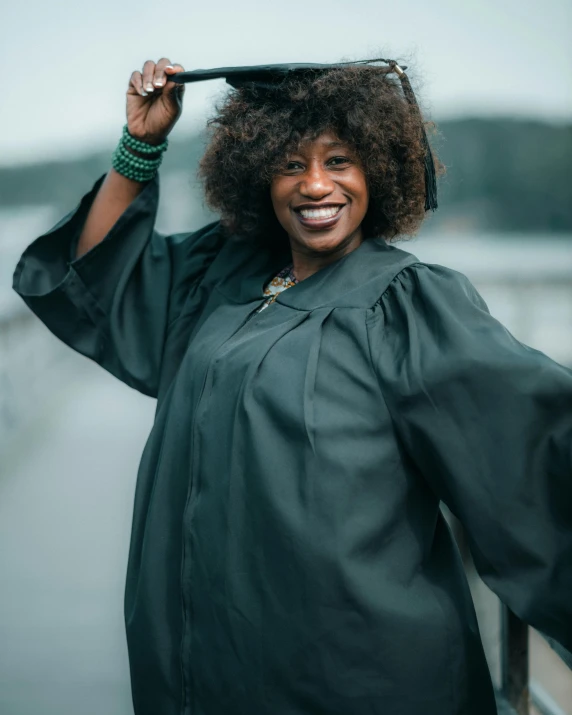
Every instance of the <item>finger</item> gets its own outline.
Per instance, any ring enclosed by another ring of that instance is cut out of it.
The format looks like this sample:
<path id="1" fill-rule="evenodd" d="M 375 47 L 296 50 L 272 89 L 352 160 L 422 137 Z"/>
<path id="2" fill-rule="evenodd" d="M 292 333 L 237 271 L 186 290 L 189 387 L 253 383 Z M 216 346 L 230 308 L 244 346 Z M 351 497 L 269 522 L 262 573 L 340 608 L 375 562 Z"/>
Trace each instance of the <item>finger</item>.
<path id="1" fill-rule="evenodd" d="M 161 58 L 157 63 L 155 67 L 153 79 L 153 83 L 155 87 L 161 88 L 166 84 L 167 78 L 165 72 L 165 67 L 171 65 L 169 58 Z"/>
<path id="2" fill-rule="evenodd" d="M 164 68 L 166 73 L 171 74 L 173 74 L 184 71 L 184 67 L 182 65 L 175 63 L 168 65 Z"/>
<path id="3" fill-rule="evenodd" d="M 168 79 L 169 75 L 173 75 L 184 71 L 184 67 L 179 64 L 175 63 L 170 65 L 165 66 L 164 71 L 167 78 Z M 181 95 L 185 90 L 185 84 L 173 82 L 168 80 L 167 83 L 165 86 L 165 91 L 170 92 L 177 90 Z"/>
<path id="4" fill-rule="evenodd" d="M 128 92 L 132 94 L 137 94 L 141 96 L 147 96 L 148 94 L 143 87 L 143 82 L 141 73 L 138 71 L 134 71 L 130 78 Z"/>
<path id="5" fill-rule="evenodd" d="M 142 82 L 144 90 L 149 93 L 154 91 L 153 78 L 154 73 L 155 69 L 155 64 L 152 60 L 147 60 L 144 64 L 142 74 Z"/>

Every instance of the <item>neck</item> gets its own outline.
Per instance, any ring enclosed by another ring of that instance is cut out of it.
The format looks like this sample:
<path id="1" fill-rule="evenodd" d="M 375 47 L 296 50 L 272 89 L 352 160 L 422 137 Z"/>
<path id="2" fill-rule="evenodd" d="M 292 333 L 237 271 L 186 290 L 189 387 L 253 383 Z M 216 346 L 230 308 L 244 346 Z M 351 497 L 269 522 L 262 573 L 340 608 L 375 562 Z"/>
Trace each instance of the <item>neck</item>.
<path id="1" fill-rule="evenodd" d="M 363 238 L 360 230 L 340 243 L 332 250 L 312 251 L 290 238 L 290 244 L 292 257 L 293 271 L 298 281 L 302 281 L 315 273 L 324 267 L 338 260 L 353 251 L 361 244 Z"/>

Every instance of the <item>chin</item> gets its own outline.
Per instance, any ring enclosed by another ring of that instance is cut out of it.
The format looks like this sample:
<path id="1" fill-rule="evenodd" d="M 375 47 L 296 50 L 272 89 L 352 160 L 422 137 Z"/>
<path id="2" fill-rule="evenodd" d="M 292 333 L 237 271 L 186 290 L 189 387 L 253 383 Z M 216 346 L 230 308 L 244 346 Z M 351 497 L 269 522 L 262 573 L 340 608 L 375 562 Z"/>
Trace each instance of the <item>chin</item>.
<path id="1" fill-rule="evenodd" d="M 309 232 L 306 234 L 298 237 L 297 242 L 305 246 L 313 251 L 328 252 L 332 252 L 345 247 L 352 242 L 356 233 L 356 229 L 350 233 L 340 233 L 336 232 L 337 235 L 326 232 L 317 232 L 313 235 Z"/>
<path id="2" fill-rule="evenodd" d="M 311 236 L 298 239 L 298 243 L 313 251 L 328 252 L 332 252 L 344 245 L 345 241 L 343 237 L 337 239 L 333 237 L 325 236 Z"/>

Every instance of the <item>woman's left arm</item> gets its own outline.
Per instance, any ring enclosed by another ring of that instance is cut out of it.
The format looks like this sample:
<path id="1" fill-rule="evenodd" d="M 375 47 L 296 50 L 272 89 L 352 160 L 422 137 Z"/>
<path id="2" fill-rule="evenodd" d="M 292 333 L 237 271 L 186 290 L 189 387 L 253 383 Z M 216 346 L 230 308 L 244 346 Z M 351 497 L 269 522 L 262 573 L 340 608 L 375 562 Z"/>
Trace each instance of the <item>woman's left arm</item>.
<path id="1" fill-rule="evenodd" d="M 572 650 L 572 371 L 515 339 L 488 311 L 486 304 L 466 277 L 442 266 L 416 264 L 398 274 L 372 313 L 368 328 L 382 389 L 399 436 L 417 467 L 465 527 L 476 567 L 484 581 L 518 616 Z"/>

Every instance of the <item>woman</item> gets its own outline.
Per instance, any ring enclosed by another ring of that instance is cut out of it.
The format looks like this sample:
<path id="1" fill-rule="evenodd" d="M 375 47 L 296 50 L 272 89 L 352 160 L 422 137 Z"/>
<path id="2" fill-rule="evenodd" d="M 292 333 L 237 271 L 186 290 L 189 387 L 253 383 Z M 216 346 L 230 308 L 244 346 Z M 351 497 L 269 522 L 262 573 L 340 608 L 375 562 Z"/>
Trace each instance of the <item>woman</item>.
<path id="1" fill-rule="evenodd" d="M 15 272 L 14 288 L 57 336 L 133 387 L 158 399 L 155 423 L 143 455 L 138 478 L 124 608 L 136 715 L 490 715 L 497 711 L 472 604 L 457 548 L 438 507 L 442 499 L 464 524 L 481 577 L 520 617 L 572 649 L 572 372 L 514 339 L 488 312 L 484 302 L 463 274 L 423 262 L 387 242 L 415 230 L 425 216 L 425 156 L 422 121 L 416 106 L 404 98 L 395 74 L 379 67 L 355 65 L 293 75 L 275 86 L 245 82 L 231 93 L 212 122 L 213 135 L 201 165 L 208 200 L 222 219 L 192 234 L 163 237 L 153 230 L 159 190 L 155 174 L 166 138 L 180 114 L 182 91 L 170 78 L 184 69 L 163 59 L 132 74 L 127 95 L 127 129 L 110 171 L 66 218 L 26 250 Z"/>

